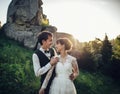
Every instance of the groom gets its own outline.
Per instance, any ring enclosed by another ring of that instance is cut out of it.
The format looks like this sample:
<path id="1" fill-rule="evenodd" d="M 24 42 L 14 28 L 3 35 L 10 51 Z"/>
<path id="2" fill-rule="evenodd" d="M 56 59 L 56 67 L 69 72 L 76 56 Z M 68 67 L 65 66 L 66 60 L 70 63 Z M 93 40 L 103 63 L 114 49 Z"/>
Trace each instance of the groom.
<path id="1" fill-rule="evenodd" d="M 35 74 L 37 77 L 41 76 L 41 85 L 42 85 L 47 74 L 51 67 L 57 63 L 58 62 L 58 58 L 51 58 L 56 55 L 56 53 L 54 49 L 52 48 L 50 48 L 52 44 L 53 38 L 53 36 L 51 32 L 47 31 L 42 31 L 38 36 L 38 41 L 36 46 L 36 48 L 39 42 L 40 44 L 41 45 L 39 49 L 35 50 L 35 52 L 34 52 L 32 57 L 34 70 Z M 52 81 L 55 75 L 55 70 L 54 68 L 52 75 L 48 84 L 45 90 L 41 91 L 45 94 L 48 94 L 49 93 L 49 89 Z M 41 92 L 40 90 L 39 93 Z"/>

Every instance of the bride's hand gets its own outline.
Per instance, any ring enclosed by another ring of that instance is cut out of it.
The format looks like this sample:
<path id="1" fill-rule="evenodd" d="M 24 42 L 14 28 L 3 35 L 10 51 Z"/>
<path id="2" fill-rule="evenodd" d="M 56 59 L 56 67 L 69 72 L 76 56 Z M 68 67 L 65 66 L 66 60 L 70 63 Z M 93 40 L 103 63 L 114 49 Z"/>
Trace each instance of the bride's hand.
<path id="1" fill-rule="evenodd" d="M 44 92 L 44 89 L 41 88 L 39 91 L 39 94 L 44 94 L 45 90 Z"/>

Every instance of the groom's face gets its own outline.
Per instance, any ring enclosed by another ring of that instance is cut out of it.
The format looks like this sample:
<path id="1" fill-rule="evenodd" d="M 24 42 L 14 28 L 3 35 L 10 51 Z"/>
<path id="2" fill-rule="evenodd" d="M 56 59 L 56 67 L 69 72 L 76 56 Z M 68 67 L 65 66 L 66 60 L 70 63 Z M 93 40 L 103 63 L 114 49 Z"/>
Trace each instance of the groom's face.
<path id="1" fill-rule="evenodd" d="M 53 37 L 52 36 L 48 36 L 48 39 L 44 41 L 44 44 L 46 48 L 50 48 L 50 46 L 51 46 L 53 41 Z"/>

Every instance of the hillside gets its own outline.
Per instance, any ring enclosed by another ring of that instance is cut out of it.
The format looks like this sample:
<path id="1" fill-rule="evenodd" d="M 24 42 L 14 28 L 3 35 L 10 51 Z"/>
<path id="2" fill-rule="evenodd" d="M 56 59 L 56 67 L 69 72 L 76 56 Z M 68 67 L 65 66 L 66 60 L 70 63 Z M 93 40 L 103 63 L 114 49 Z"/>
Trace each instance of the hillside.
<path id="1" fill-rule="evenodd" d="M 3 94 L 38 94 L 37 91 L 39 87 L 39 78 L 36 78 L 33 71 L 32 61 L 31 58 L 33 51 L 24 47 L 19 43 L 6 37 L 2 32 L 0 35 L 0 75 L 1 73 L 0 80 L 0 93 Z M 80 69 L 80 74 L 76 80 L 75 81 L 74 80 L 77 91 L 77 94 L 119 94 L 120 90 L 118 83 L 117 83 L 112 79 L 106 76 L 105 76 L 98 72 L 91 73 Z"/>

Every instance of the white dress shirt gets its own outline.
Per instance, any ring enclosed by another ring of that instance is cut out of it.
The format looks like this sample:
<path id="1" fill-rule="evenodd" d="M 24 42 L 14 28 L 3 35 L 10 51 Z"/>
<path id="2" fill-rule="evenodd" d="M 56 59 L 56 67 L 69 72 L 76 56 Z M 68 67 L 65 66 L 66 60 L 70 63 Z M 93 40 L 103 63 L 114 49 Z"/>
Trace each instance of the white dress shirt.
<path id="1" fill-rule="evenodd" d="M 40 62 L 39 58 L 38 58 L 37 54 L 34 53 L 32 57 L 33 62 L 33 66 L 35 74 L 37 77 L 47 72 L 51 67 L 51 65 L 49 61 L 48 64 L 44 65 L 46 66 L 41 67 L 40 64 L 41 63 L 43 62 Z M 41 50 L 50 60 L 50 53 L 45 53 L 43 48 L 42 47 L 38 50 Z"/>

